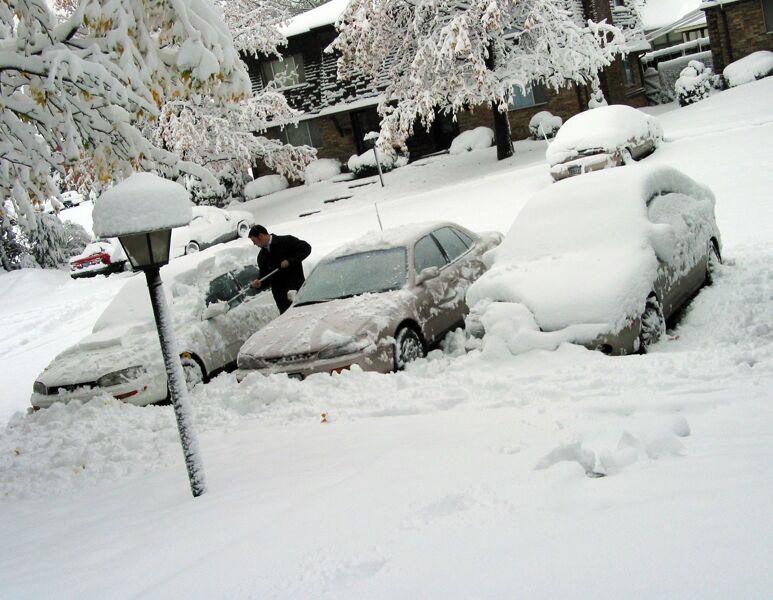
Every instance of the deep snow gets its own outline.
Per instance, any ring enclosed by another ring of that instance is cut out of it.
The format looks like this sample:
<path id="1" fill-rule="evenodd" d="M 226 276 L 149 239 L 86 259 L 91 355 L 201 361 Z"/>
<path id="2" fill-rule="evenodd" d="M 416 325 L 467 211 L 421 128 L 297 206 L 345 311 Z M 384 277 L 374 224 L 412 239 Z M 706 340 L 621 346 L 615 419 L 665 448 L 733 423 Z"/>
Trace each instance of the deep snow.
<path id="1" fill-rule="evenodd" d="M 294 381 L 281 376 L 247 378 L 240 386 L 229 373 L 193 390 L 192 401 L 210 492 L 191 500 L 170 407 L 134 407 L 107 400 L 14 416 L 0 435 L 0 595 L 4 598 L 589 598 L 763 598 L 772 590 L 773 435 L 773 205 L 773 77 L 724 92 L 689 107 L 658 113 L 667 139 L 645 162 L 673 166 L 713 189 L 726 258 L 713 286 L 703 289 L 669 335 L 646 356 L 611 358 L 570 345 L 513 356 L 501 345 L 465 354 L 460 334 L 401 374 L 352 373 Z M 506 230 L 531 193 L 551 185 L 542 142 L 524 142 L 511 161 L 495 162 L 493 149 L 423 161 L 385 174 L 386 188 L 326 182 L 287 190 L 243 205 L 276 232 L 297 234 L 313 243 L 316 260 L 333 247 L 378 226 L 373 201 L 387 227 L 443 216 L 477 230 Z M 1 275 L 3 414 L 24 409 L 36 368 L 87 331 L 126 276 L 71 282 L 64 274 L 39 271 Z M 351 198 L 324 203 L 344 188 Z"/>

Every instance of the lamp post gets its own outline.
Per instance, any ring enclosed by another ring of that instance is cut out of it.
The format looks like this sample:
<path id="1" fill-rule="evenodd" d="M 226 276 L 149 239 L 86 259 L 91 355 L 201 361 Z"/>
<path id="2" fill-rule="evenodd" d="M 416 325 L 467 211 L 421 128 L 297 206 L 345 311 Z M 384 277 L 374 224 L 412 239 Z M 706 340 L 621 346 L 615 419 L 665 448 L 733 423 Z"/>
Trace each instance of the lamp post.
<path id="1" fill-rule="evenodd" d="M 368 145 L 372 145 L 375 160 L 379 176 L 381 187 L 384 187 L 383 175 L 381 166 L 379 160 L 376 145 L 376 141 L 379 136 L 378 132 L 370 131 L 364 136 L 363 141 Z"/>
<path id="2" fill-rule="evenodd" d="M 102 195 L 93 212 L 95 234 L 106 237 L 118 237 L 134 270 L 142 270 L 145 274 L 168 381 L 168 388 L 176 419 L 192 493 L 196 498 L 206 491 L 203 468 L 199 453 L 183 369 L 178 354 L 170 316 L 163 290 L 160 268 L 168 263 L 171 243 L 171 229 L 189 223 L 191 219 L 191 208 L 188 193 L 183 186 L 148 173 L 136 173 Z"/>

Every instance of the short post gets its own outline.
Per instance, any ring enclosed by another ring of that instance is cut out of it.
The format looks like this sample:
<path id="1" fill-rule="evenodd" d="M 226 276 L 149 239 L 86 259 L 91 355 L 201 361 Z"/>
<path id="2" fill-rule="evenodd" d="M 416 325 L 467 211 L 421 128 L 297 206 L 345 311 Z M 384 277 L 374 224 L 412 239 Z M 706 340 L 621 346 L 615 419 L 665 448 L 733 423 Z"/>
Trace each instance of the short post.
<path id="1" fill-rule="evenodd" d="M 383 175 L 381 166 L 378 157 L 376 145 L 374 143 L 373 150 L 379 175 L 381 187 L 384 187 Z"/>
<path id="2" fill-rule="evenodd" d="M 184 186 L 149 173 L 135 173 L 124 181 L 104 193 L 93 210 L 94 232 L 100 237 L 118 237 L 134 270 L 142 270 L 145 274 L 162 353 L 171 401 L 173 405 L 192 494 L 196 498 L 206 491 L 203 468 L 196 438 L 184 374 L 175 341 L 171 318 L 164 294 L 160 268 L 169 262 L 172 229 L 190 223 L 192 214 L 189 195 Z"/>
<path id="3" fill-rule="evenodd" d="M 380 181 L 381 187 L 385 187 L 384 186 L 383 174 L 378 155 L 377 151 L 376 142 L 379 137 L 378 132 L 370 131 L 363 138 L 364 142 L 368 144 L 372 144 L 372 148 L 373 150 Z"/>

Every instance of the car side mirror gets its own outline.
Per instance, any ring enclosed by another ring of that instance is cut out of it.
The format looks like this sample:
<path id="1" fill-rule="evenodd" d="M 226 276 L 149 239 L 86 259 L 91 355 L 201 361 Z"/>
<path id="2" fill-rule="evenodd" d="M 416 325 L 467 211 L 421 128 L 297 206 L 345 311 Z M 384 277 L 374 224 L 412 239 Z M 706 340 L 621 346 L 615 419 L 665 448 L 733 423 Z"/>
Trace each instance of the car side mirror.
<path id="1" fill-rule="evenodd" d="M 435 278 L 439 276 L 439 269 L 436 265 L 425 269 L 420 272 L 416 277 L 416 284 L 420 285 L 431 279 Z"/>
<path id="2" fill-rule="evenodd" d="M 228 312 L 230 308 L 227 302 L 216 302 L 208 305 L 204 310 L 202 314 L 202 320 L 208 320 L 220 315 L 222 315 Z"/>
<path id="3" fill-rule="evenodd" d="M 289 290 L 287 293 L 287 297 L 290 302 L 293 302 L 297 294 L 297 290 Z"/>

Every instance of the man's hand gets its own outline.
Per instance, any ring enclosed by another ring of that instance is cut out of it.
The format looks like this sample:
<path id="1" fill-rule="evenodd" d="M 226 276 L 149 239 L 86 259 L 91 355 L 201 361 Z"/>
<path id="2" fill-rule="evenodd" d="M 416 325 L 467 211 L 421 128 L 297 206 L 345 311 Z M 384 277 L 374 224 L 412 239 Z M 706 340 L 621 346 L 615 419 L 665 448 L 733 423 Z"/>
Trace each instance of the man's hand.
<path id="1" fill-rule="evenodd" d="M 254 289 L 258 289 L 261 288 L 262 284 L 262 283 L 259 279 L 255 279 L 257 280 L 253 280 L 250 284 L 250 287 Z"/>
<path id="2" fill-rule="evenodd" d="M 280 267 L 282 268 L 286 268 L 289 267 L 290 264 L 288 260 L 286 259 L 280 263 Z"/>

